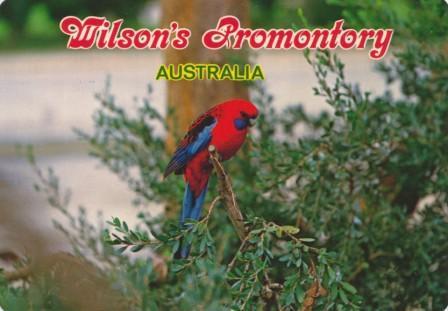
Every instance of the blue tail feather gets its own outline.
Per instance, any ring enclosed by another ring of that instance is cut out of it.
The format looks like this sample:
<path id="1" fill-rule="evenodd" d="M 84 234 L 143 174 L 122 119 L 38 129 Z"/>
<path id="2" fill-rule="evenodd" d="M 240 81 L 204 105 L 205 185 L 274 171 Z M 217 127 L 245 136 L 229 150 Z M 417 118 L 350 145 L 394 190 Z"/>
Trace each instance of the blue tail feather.
<path id="1" fill-rule="evenodd" d="M 194 206 L 194 195 L 190 188 L 189 184 L 187 182 L 184 194 L 183 203 L 180 219 L 180 225 L 183 226 L 186 220 L 186 219 L 190 218 L 190 213 Z"/>
<path id="2" fill-rule="evenodd" d="M 183 228 L 185 225 L 185 221 L 188 219 L 199 220 L 207 190 L 207 185 L 196 199 L 194 195 L 190 188 L 189 184 L 187 183 L 184 195 L 183 205 L 181 214 L 180 219 L 180 224 Z M 184 243 L 181 240 L 181 244 L 179 249 L 176 253 L 174 257 L 177 258 L 187 258 L 190 251 L 191 245 Z"/>
<path id="3" fill-rule="evenodd" d="M 201 215 L 202 208 L 206 194 L 207 190 L 207 185 L 200 194 L 195 200 L 194 205 L 190 213 L 189 217 L 190 219 L 199 220 L 199 219 Z"/>

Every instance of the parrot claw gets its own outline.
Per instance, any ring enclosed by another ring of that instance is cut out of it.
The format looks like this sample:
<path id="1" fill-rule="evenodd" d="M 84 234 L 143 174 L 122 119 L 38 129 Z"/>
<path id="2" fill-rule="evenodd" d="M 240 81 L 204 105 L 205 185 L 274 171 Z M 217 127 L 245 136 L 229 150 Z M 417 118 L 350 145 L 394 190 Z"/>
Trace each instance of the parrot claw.
<path id="1" fill-rule="evenodd" d="M 221 161 L 221 157 L 219 153 L 217 152 L 217 148 L 213 145 L 209 145 L 208 149 L 209 153 L 214 155 L 218 160 L 219 161 Z M 212 161 L 209 157 L 209 163 L 212 163 Z"/>

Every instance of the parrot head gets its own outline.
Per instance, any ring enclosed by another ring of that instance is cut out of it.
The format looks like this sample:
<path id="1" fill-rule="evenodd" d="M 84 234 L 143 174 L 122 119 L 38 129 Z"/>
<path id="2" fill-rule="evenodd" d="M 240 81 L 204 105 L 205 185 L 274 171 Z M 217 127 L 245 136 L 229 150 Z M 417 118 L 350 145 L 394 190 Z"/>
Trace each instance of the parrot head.
<path id="1" fill-rule="evenodd" d="M 258 110 L 256 106 L 250 102 L 242 99 L 233 99 L 223 103 L 222 107 L 225 112 L 225 117 L 230 119 L 233 123 L 237 130 L 244 130 L 254 125 L 257 117 L 258 117 Z"/>

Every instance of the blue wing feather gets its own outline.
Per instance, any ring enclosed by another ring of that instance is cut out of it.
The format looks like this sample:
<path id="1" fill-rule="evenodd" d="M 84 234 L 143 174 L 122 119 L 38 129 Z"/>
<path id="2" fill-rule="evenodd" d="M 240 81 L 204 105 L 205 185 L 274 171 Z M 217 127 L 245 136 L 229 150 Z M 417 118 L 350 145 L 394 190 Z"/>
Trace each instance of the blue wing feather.
<path id="1" fill-rule="evenodd" d="M 205 127 L 204 128 L 197 136 L 194 142 L 189 145 L 187 149 L 188 150 L 187 155 L 188 158 L 193 156 L 198 153 L 198 151 L 202 150 L 210 141 L 212 137 L 212 131 L 215 126 L 217 122 L 215 120 L 215 122 Z"/>
<path id="2" fill-rule="evenodd" d="M 194 127 L 192 127 L 177 148 L 173 157 L 169 163 L 164 173 L 164 177 L 166 177 L 173 172 L 181 173 L 188 162 L 191 158 L 209 144 L 212 137 L 212 131 L 217 123 L 216 119 L 210 116 L 202 118 L 202 122 L 196 123 Z"/>

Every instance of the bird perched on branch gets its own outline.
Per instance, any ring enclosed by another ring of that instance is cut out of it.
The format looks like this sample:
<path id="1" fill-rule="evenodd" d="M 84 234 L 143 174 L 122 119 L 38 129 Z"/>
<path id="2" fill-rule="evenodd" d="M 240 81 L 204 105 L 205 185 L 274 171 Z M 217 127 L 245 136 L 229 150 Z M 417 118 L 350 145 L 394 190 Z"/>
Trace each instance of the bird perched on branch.
<path id="1" fill-rule="evenodd" d="M 208 146 L 214 145 L 222 161 L 230 159 L 240 148 L 245 140 L 249 127 L 253 125 L 258 115 L 258 109 L 250 102 L 240 99 L 233 99 L 214 106 L 193 122 L 188 131 L 177 147 L 173 157 L 169 163 L 164 173 L 165 178 L 173 172 L 178 175 L 183 174 L 186 184 L 180 221 L 181 226 L 185 226 L 185 221 L 188 219 L 198 220 L 200 218 L 202 207 L 207 190 L 207 186 L 210 174 L 212 170 L 212 165 L 209 160 L 209 155 Z M 187 258 L 190 250 L 190 245 L 181 245 L 174 258 Z"/>

